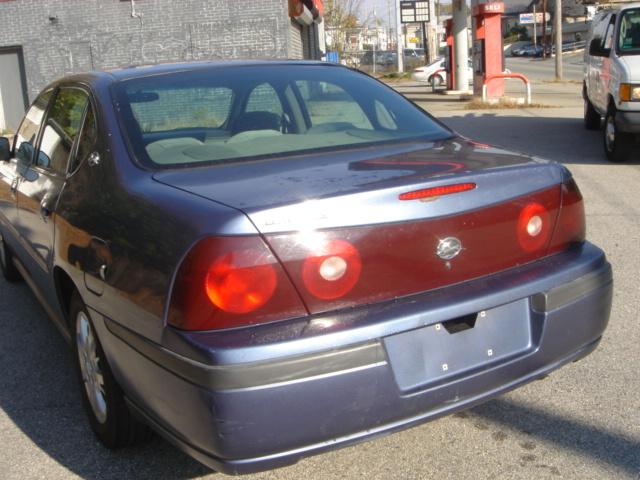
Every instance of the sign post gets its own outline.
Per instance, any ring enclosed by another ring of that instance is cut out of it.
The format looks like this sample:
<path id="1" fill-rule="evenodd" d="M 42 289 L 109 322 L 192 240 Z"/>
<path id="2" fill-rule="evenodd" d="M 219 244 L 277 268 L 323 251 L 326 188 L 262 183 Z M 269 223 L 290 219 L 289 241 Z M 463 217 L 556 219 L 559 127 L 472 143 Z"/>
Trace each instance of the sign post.
<path id="1" fill-rule="evenodd" d="M 537 22 L 534 22 L 533 25 L 534 46 L 534 49 L 537 49 Z M 537 18 L 536 14 L 536 10 L 535 1 L 533 5 L 533 10 L 534 18 Z"/>
<path id="2" fill-rule="evenodd" d="M 427 23 L 431 23 L 430 1 L 411 0 L 405 1 L 400 1 L 401 21 L 402 24 L 416 23 L 421 25 L 423 47 L 425 51 L 425 59 L 429 64 L 429 60 L 432 55 L 430 46 L 429 37 L 427 30 Z"/>
<path id="3" fill-rule="evenodd" d="M 545 17 L 542 12 L 535 13 L 535 11 L 532 13 L 521 13 L 519 16 L 519 25 L 534 24 L 538 24 L 543 23 Z M 546 12 L 546 20 L 548 21 L 550 18 L 550 14 Z"/>
<path id="4" fill-rule="evenodd" d="M 410 0 L 410 1 L 400 1 L 401 15 L 401 23 L 415 23 L 430 22 L 430 18 L 429 1 Z"/>

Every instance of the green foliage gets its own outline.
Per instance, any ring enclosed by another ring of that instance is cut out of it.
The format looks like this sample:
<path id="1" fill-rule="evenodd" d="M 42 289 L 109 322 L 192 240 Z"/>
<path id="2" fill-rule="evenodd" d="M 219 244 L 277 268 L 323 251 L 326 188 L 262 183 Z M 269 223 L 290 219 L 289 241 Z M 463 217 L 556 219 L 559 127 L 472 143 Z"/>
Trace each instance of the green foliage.
<path id="1" fill-rule="evenodd" d="M 525 41 L 530 39 L 527 28 L 524 26 L 520 26 L 516 25 L 510 29 L 508 33 L 504 37 L 504 43 L 512 43 L 518 41 Z"/>
<path id="2" fill-rule="evenodd" d="M 338 51 L 341 56 L 344 51 L 347 41 L 348 33 L 363 24 L 368 23 L 365 21 L 361 21 L 360 14 L 362 4 L 362 0 L 328 0 L 324 1 L 325 13 L 324 17 L 326 28 L 332 31 L 330 49 Z"/>
<path id="3" fill-rule="evenodd" d="M 63 89 L 56 97 L 54 104 L 51 110 L 51 118 L 55 120 L 69 138 L 73 139 L 77 133 L 80 127 L 83 113 L 87 103 L 88 99 L 86 95 L 83 91 L 76 89 Z"/>

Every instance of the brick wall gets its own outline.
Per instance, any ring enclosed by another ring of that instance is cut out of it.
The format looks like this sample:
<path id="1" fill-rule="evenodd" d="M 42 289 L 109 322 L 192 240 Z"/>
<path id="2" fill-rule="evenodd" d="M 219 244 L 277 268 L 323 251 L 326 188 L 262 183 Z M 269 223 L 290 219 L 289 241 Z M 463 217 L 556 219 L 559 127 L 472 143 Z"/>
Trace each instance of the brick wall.
<path id="1" fill-rule="evenodd" d="M 290 39 L 289 56 L 292 58 L 304 58 L 304 51 L 302 37 L 303 28 L 300 24 L 292 20 L 290 24 Z"/>
<path id="2" fill-rule="evenodd" d="M 132 2 L 119 0 L 16 0 L 0 2 L 0 47 L 23 46 L 29 96 L 31 100 L 47 83 L 66 74 L 95 69 L 108 69 L 122 66 L 182 61 L 229 58 L 302 58 L 302 50 L 294 38 L 286 0 L 135 0 L 135 8 L 142 18 L 132 18 Z"/>

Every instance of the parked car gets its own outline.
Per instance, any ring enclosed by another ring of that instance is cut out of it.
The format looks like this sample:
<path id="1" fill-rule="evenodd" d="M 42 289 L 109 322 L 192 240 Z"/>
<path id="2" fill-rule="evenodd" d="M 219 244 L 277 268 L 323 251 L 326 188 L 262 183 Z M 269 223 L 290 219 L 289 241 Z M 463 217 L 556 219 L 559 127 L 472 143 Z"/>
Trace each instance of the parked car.
<path id="1" fill-rule="evenodd" d="M 397 52 L 394 50 L 367 50 L 362 53 L 360 64 L 365 65 L 373 65 L 375 55 L 375 63 L 378 65 L 395 65 L 397 62 Z M 405 65 L 414 65 L 418 62 L 424 61 L 424 51 L 420 49 L 404 49 L 403 58 Z"/>
<path id="2" fill-rule="evenodd" d="M 437 87 L 447 84 L 447 73 L 445 68 L 446 58 L 438 58 L 432 63 L 417 68 L 412 71 L 412 80 L 420 82 L 426 82 L 436 87 Z M 468 71 L 468 76 L 470 83 L 473 82 L 473 71 L 472 62 L 469 60 Z"/>
<path id="3" fill-rule="evenodd" d="M 606 158 L 612 162 L 620 162 L 630 159 L 640 136 L 640 3 L 635 3 L 601 11 L 593 20 L 587 43 L 588 47 L 584 56 L 584 78 L 583 87 L 584 109 L 584 123 L 586 128 L 595 130 L 601 127 L 601 117 L 605 118 L 603 141 Z"/>
<path id="4" fill-rule="evenodd" d="M 395 64 L 397 56 L 395 52 L 379 50 L 375 51 L 369 50 L 362 55 L 360 65 L 373 65 L 375 57 L 375 64 L 383 66 Z"/>
<path id="5" fill-rule="evenodd" d="M 533 46 L 532 42 L 528 44 L 524 44 L 517 47 L 511 49 L 511 56 L 517 57 L 520 56 L 524 56 L 524 53 L 525 49 L 529 49 L 533 47 Z"/>
<path id="6" fill-rule="evenodd" d="M 146 424 L 202 463 L 225 473 L 242 473 L 287 465 L 304 457 L 424 422 L 487 400 L 589 354 L 597 346 L 608 321 L 612 292 L 611 267 L 600 249 L 585 240 L 583 198 L 569 171 L 560 165 L 464 139 L 377 80 L 338 65 L 318 62 L 204 62 L 136 68 L 66 77 L 46 87 L 30 107 L 13 141 L 0 139 L 0 266 L 7 281 L 25 279 L 65 338 L 71 343 L 89 422 L 99 440 L 109 448 L 125 446 L 147 435 Z"/>
<path id="7" fill-rule="evenodd" d="M 544 51 L 544 47 L 541 45 L 529 45 L 519 49 L 519 56 L 532 57 L 541 57 Z"/>

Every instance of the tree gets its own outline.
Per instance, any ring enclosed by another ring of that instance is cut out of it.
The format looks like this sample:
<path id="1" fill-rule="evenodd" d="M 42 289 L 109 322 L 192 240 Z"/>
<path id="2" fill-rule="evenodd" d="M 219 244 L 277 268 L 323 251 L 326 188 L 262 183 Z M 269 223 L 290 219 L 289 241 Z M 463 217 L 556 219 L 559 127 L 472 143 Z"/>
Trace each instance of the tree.
<path id="1" fill-rule="evenodd" d="M 362 0 L 325 0 L 325 12 L 324 19 L 326 23 L 326 29 L 328 33 L 330 48 L 336 50 L 340 53 L 344 52 L 349 33 L 359 29 L 360 25 L 367 22 L 361 22 L 360 17 L 360 12 L 362 4 Z"/>

